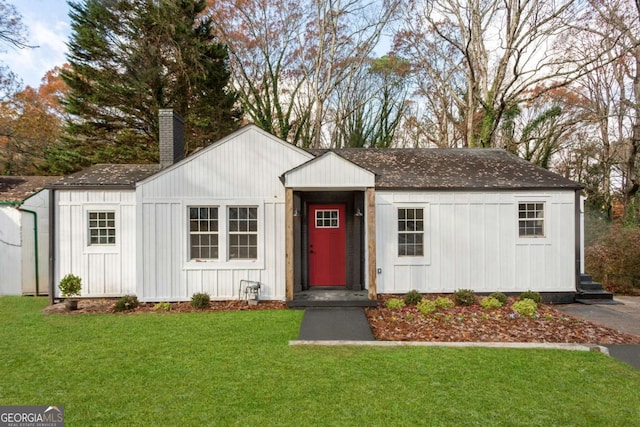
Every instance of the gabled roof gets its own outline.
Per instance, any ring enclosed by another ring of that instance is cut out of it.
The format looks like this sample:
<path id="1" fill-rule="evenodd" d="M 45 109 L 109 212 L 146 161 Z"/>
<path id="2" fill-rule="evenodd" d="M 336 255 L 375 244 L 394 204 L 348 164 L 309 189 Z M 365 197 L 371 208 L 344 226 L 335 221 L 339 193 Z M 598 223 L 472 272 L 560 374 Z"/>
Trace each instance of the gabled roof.
<path id="1" fill-rule="evenodd" d="M 214 150 L 219 147 L 241 137 L 241 135 L 246 134 L 251 135 L 252 133 L 256 135 L 267 139 L 298 153 L 303 156 L 313 158 L 309 151 L 298 147 L 283 140 L 266 131 L 254 124 L 248 124 L 241 127 L 225 137 L 205 147 L 200 148 L 187 157 L 163 169 L 155 171 L 159 173 L 155 176 L 150 175 L 139 180 L 142 181 L 149 177 L 148 181 L 155 179 L 163 174 L 168 173 L 176 168 L 182 167 L 186 164 L 196 159 L 201 156 L 205 156 L 207 152 Z M 140 184 L 145 184 L 141 182 Z"/>
<path id="2" fill-rule="evenodd" d="M 581 185 L 500 149 L 463 149 L 459 148 L 445 149 L 438 148 L 428 149 L 399 148 L 395 149 L 372 149 L 348 148 L 331 150 L 354 163 L 377 174 L 376 189 L 468 189 L 475 190 L 488 189 L 581 189 Z M 318 156 L 328 150 L 309 150 Z"/>
<path id="3" fill-rule="evenodd" d="M 110 188 L 114 189 L 131 188 L 135 188 L 135 184 L 139 181 L 159 171 L 160 167 L 158 164 L 98 164 L 67 176 L 54 182 L 49 185 L 50 188 L 58 189 L 83 188 L 89 189 L 100 188 Z"/>
<path id="4" fill-rule="evenodd" d="M 357 148 L 304 150 L 279 139 L 254 125 L 247 125 L 215 143 L 161 171 L 165 173 L 175 168 L 182 167 L 210 150 L 232 141 L 246 132 L 254 132 L 286 146 L 307 156 L 318 156 L 312 162 L 327 152 L 331 152 L 361 168 L 376 175 L 375 188 L 382 189 L 485 190 L 528 189 L 536 190 L 555 189 L 581 189 L 581 185 L 500 149 L 467 149 L 457 148 L 447 149 L 435 148 L 431 149 L 411 148 L 381 149 Z M 157 174 L 161 169 L 157 164 L 99 164 L 50 183 L 49 188 L 135 188 L 136 184 Z M 308 161 L 288 173 L 306 167 Z"/>
<path id="5" fill-rule="evenodd" d="M 0 176 L 0 202 L 22 202 L 34 194 L 40 191 L 53 181 L 60 179 L 60 177 L 50 176 Z"/>

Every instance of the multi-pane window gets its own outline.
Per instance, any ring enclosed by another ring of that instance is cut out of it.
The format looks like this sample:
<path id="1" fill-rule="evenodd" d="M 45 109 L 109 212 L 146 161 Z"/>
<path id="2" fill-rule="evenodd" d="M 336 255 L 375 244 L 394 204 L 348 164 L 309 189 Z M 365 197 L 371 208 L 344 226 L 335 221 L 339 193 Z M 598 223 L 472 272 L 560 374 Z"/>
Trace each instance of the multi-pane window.
<path id="1" fill-rule="evenodd" d="M 316 228 L 339 228 L 339 211 L 336 209 L 331 209 L 329 210 L 316 210 L 315 213 Z"/>
<path id="2" fill-rule="evenodd" d="M 218 259 L 219 251 L 218 218 L 218 207 L 189 207 L 189 227 L 190 249 L 190 259 Z"/>
<path id="3" fill-rule="evenodd" d="M 116 245 L 115 211 L 113 211 L 89 211 L 88 216 L 89 245 Z"/>
<path id="4" fill-rule="evenodd" d="M 424 212 L 423 208 L 398 208 L 398 256 L 424 256 Z"/>
<path id="5" fill-rule="evenodd" d="M 257 207 L 228 207 L 228 237 L 229 259 L 257 259 L 258 223 L 258 216 Z"/>
<path id="6" fill-rule="evenodd" d="M 518 217 L 519 237 L 544 237 L 544 203 L 519 203 L 518 208 Z"/>

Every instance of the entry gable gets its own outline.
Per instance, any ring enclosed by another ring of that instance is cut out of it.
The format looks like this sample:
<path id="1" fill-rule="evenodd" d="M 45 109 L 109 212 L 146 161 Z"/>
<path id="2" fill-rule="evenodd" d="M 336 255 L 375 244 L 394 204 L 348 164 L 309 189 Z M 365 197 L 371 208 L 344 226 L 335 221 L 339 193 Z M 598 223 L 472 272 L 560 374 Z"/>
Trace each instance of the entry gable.
<path id="1" fill-rule="evenodd" d="M 314 159 L 295 168 L 290 170 L 283 175 L 284 179 L 285 187 L 304 191 L 308 191 L 330 189 L 359 190 L 375 186 L 375 174 L 361 167 L 333 152 L 329 151 Z"/>

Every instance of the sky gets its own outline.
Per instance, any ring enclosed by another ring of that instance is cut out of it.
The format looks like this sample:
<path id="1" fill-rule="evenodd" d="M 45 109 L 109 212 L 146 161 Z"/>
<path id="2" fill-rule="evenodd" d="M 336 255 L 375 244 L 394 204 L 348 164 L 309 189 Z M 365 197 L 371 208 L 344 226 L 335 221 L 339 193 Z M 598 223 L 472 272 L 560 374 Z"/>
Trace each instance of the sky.
<path id="1" fill-rule="evenodd" d="M 28 44 L 39 47 L 31 49 L 16 49 L 4 46 L 0 52 L 0 64 L 6 65 L 17 75 L 21 78 L 24 84 L 34 87 L 38 87 L 46 72 L 57 66 L 64 64 L 66 60 L 65 55 L 67 51 L 66 43 L 70 33 L 70 25 L 68 15 L 69 8 L 65 0 L 8 0 L 7 3 L 13 4 L 22 16 L 23 23 L 28 31 Z"/>

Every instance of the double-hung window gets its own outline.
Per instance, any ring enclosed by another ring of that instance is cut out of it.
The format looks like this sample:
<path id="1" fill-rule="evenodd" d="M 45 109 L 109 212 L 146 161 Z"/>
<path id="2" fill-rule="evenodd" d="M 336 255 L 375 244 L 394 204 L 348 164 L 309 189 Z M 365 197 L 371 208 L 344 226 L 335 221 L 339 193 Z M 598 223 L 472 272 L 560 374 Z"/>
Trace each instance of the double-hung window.
<path id="1" fill-rule="evenodd" d="M 518 221 L 519 237 L 545 237 L 544 222 L 544 203 L 540 202 L 524 202 L 518 204 Z"/>
<path id="2" fill-rule="evenodd" d="M 116 236 L 115 213 L 114 211 L 88 211 L 88 221 L 89 243 L 90 246 L 101 245 L 116 245 Z"/>
<path id="3" fill-rule="evenodd" d="M 200 259 L 207 260 L 218 259 L 219 255 L 219 234 L 218 207 L 189 207 L 189 222 L 190 260 L 196 260 Z"/>
<path id="4" fill-rule="evenodd" d="M 228 207 L 228 257 L 232 260 L 236 259 L 253 260 L 257 259 L 258 255 L 258 211 L 257 207 Z"/>
<path id="5" fill-rule="evenodd" d="M 424 208 L 398 208 L 398 256 L 402 257 L 407 256 L 424 256 Z"/>

